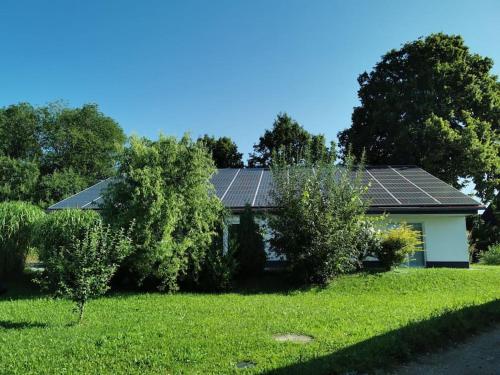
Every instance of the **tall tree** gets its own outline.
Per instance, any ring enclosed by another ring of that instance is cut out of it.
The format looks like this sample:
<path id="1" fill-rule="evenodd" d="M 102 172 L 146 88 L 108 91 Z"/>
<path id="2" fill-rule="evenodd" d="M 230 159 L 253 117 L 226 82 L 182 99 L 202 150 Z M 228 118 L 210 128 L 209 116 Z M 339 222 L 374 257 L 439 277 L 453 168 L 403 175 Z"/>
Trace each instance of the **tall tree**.
<path id="1" fill-rule="evenodd" d="M 44 153 L 43 153 L 41 169 L 44 174 L 51 173 L 55 171 L 71 169 L 88 179 L 92 181 L 110 176 L 113 172 L 119 152 L 121 151 L 126 138 L 120 126 L 111 118 L 103 114 L 95 104 L 87 104 L 79 108 L 69 108 L 49 107 L 44 109 L 46 119 L 42 144 Z"/>
<path id="2" fill-rule="evenodd" d="M 325 139 L 323 135 L 312 135 L 286 113 L 279 113 L 273 124 L 273 129 L 265 131 L 264 135 L 259 138 L 259 143 L 254 145 L 254 152 L 250 154 L 250 158 L 248 162 L 250 167 L 269 167 L 274 157 L 278 156 L 286 161 L 290 163 L 296 162 L 309 156 L 313 162 L 327 160 L 331 157 L 328 149 L 325 144 Z"/>
<path id="3" fill-rule="evenodd" d="M 198 138 L 197 142 L 203 144 L 208 150 L 212 157 L 217 168 L 239 168 L 243 167 L 242 154 L 238 152 L 238 147 L 230 137 L 221 137 L 217 139 L 212 136 L 205 135 L 202 137 Z"/>
<path id="4" fill-rule="evenodd" d="M 360 86 L 358 94 L 362 104 L 354 109 L 351 127 L 339 133 L 341 151 L 345 154 L 350 146 L 354 155 L 359 156 L 366 150 L 367 164 L 416 164 L 458 188 L 463 187 L 470 179 L 474 182 L 478 193 L 483 200 L 490 200 L 496 187 L 500 186 L 500 84 L 495 76 L 490 73 L 493 63 L 492 59 L 471 53 L 460 36 L 451 36 L 439 33 L 405 44 L 401 49 L 388 51 L 370 73 L 362 73 L 358 79 Z"/>
<path id="5" fill-rule="evenodd" d="M 16 159 L 24 159 L 31 160 L 40 157 L 42 152 L 40 144 L 40 138 L 43 119 L 43 112 L 27 103 L 19 103 L 8 107 L 0 108 L 0 155 Z"/>

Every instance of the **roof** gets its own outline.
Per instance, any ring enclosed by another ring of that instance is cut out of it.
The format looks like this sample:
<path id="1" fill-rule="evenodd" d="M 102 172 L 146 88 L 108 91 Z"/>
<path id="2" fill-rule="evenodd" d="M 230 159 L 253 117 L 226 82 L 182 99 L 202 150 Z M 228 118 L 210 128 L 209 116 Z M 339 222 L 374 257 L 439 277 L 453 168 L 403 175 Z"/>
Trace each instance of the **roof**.
<path id="1" fill-rule="evenodd" d="M 365 183 L 369 184 L 367 196 L 370 202 L 369 212 L 374 213 L 385 212 L 400 213 L 437 213 L 442 212 L 475 213 L 482 207 L 478 202 L 420 168 L 413 166 L 367 166 L 363 178 Z M 265 210 L 274 208 L 271 201 L 272 179 L 271 170 L 258 168 L 247 168 L 235 169 L 218 169 L 211 179 L 217 195 L 226 207 L 234 211 L 242 210 L 247 203 L 258 210 Z M 102 181 L 84 190 L 49 207 L 49 210 L 53 210 L 69 208 L 98 209 L 102 201 L 103 192 L 113 180 L 112 178 Z"/>

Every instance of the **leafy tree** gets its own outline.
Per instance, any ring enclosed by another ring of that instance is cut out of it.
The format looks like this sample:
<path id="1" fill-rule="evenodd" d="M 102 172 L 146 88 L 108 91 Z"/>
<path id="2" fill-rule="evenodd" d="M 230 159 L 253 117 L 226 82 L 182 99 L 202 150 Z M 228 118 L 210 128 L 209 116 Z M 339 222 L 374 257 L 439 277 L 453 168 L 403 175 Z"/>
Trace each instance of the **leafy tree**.
<path id="1" fill-rule="evenodd" d="M 264 246 L 264 240 L 259 226 L 255 221 L 254 214 L 250 205 L 246 205 L 244 212 L 240 216 L 240 223 L 237 227 L 236 238 L 236 249 L 234 254 L 237 264 L 237 272 L 239 277 L 243 278 L 247 278 L 259 275 L 264 269 L 267 257 Z"/>
<path id="2" fill-rule="evenodd" d="M 74 236 L 69 244 L 53 248 L 49 253 L 45 253 L 43 258 L 44 266 L 43 277 L 41 281 L 44 286 L 54 291 L 56 296 L 66 297 L 75 302 L 80 322 L 82 321 L 85 307 L 89 299 L 103 295 L 109 288 L 109 283 L 123 258 L 131 251 L 131 241 L 128 234 L 122 229 L 114 232 L 110 226 L 104 226 L 100 221 L 85 229 L 82 238 Z"/>
<path id="3" fill-rule="evenodd" d="M 38 183 L 38 188 L 37 201 L 44 206 L 48 206 L 63 199 L 81 191 L 90 185 L 89 180 L 84 177 L 70 168 L 69 169 L 58 171 L 52 173 L 41 177 Z"/>
<path id="4" fill-rule="evenodd" d="M 337 275 L 352 271 L 358 267 L 358 260 L 366 247 L 366 242 L 371 242 L 366 230 L 366 222 L 370 220 L 365 213 L 369 203 L 363 198 L 366 191 L 361 179 L 362 165 L 357 170 L 349 158 L 343 168 L 327 162 L 312 165 L 307 163 L 295 165 L 277 164 L 272 167 L 274 186 L 273 198 L 277 209 L 276 213 L 270 216 L 269 223 L 273 233 L 270 243 L 279 254 L 285 255 L 293 275 L 301 282 L 325 284 Z"/>
<path id="5" fill-rule="evenodd" d="M 45 214 L 40 208 L 25 202 L 5 202 L 0 204 L 0 278 L 9 277 L 20 275 L 23 271 L 27 254 L 30 247 L 33 241 L 33 228 L 36 222 L 42 219 Z"/>
<path id="6" fill-rule="evenodd" d="M 125 136 L 119 125 L 111 118 L 104 115 L 95 104 L 87 104 L 79 108 L 69 108 L 54 106 L 43 109 L 46 117 L 42 145 L 44 150 L 41 166 L 43 174 L 50 174 L 56 171 L 71 169 L 83 177 L 93 181 L 106 178 L 113 174 L 117 158 L 123 147 Z"/>
<path id="7" fill-rule="evenodd" d="M 243 168 L 242 153 L 238 152 L 237 145 L 228 137 L 221 137 L 217 139 L 212 136 L 205 135 L 201 138 L 198 138 L 198 142 L 203 144 L 208 150 L 212 157 L 217 168 Z"/>
<path id="8" fill-rule="evenodd" d="M 362 104 L 354 109 L 351 127 L 339 133 L 340 145 L 344 155 L 350 145 L 354 154 L 359 157 L 366 150 L 367 164 L 415 164 L 460 189 L 470 179 L 474 182 L 479 195 L 485 201 L 492 198 L 495 188 L 500 186 L 500 85 L 496 76 L 491 74 L 493 60 L 471 53 L 460 36 L 451 36 L 439 33 L 405 44 L 401 49 L 388 51 L 370 73 L 362 73 L 358 79 L 360 86 L 358 95 Z"/>
<path id="9" fill-rule="evenodd" d="M 325 139 L 323 135 L 312 135 L 308 132 L 297 122 L 285 113 L 280 113 L 274 122 L 272 130 L 266 130 L 263 136 L 260 137 L 259 143 L 254 145 L 254 152 L 250 154 L 250 158 L 248 162 L 250 167 L 269 167 L 273 159 L 278 156 L 283 158 L 289 163 L 294 163 L 306 158 L 306 154 L 314 162 L 318 162 L 330 160 L 332 156 L 325 144 Z"/>
<path id="10" fill-rule="evenodd" d="M 223 210 L 223 206 L 215 194 L 210 179 L 215 170 L 212 159 L 204 147 L 185 136 L 179 141 L 175 138 L 160 136 L 159 140 L 155 142 L 135 137 L 130 138 L 130 146 L 125 151 L 118 170 L 120 177 L 110 187 L 104 197 L 103 215 L 110 222 L 123 228 L 135 218 L 136 225 L 133 235 L 135 250 L 125 261 L 125 268 L 136 282 L 140 283 L 147 279 L 152 280 L 161 290 L 176 291 L 179 282 L 189 277 L 197 279 Z"/>
<path id="11" fill-rule="evenodd" d="M 0 156 L 0 201 L 19 200 L 30 201 L 34 201 L 35 192 L 37 187 L 39 172 L 38 166 L 36 163 L 27 161 L 20 159 L 15 159 L 8 157 Z"/>
<path id="12" fill-rule="evenodd" d="M 17 159 L 33 160 L 41 156 L 42 152 L 40 144 L 40 136 L 43 123 L 43 113 L 38 109 L 27 103 L 21 103 L 7 107 L 0 108 L 0 157 L 1 155 Z"/>

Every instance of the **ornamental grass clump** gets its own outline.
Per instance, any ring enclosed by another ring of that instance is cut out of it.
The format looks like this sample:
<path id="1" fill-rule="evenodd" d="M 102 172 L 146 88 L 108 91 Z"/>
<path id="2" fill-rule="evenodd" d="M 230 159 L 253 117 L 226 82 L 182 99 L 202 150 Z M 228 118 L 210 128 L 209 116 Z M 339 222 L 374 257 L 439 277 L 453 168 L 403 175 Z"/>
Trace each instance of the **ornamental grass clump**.
<path id="1" fill-rule="evenodd" d="M 33 228 L 34 224 L 44 217 L 45 213 L 37 206 L 24 202 L 4 202 L 0 204 L 0 278 L 8 278 L 21 275 L 24 269 L 26 257 L 33 241 Z"/>
<path id="2" fill-rule="evenodd" d="M 498 243 L 489 246 L 487 251 L 484 251 L 480 256 L 480 263 L 490 265 L 500 265 L 500 243 Z"/>

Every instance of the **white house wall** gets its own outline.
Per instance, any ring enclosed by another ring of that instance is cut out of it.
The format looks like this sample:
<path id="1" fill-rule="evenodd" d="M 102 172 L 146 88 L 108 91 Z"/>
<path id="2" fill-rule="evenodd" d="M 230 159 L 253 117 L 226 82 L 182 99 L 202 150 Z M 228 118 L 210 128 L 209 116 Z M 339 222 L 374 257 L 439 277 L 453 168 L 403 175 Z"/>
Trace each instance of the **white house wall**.
<path id="1" fill-rule="evenodd" d="M 427 266 L 450 266 L 467 267 L 469 258 L 466 225 L 465 220 L 466 216 L 455 214 L 393 214 L 386 217 L 383 227 L 393 223 L 422 223 L 424 243 L 425 259 Z M 265 218 L 258 218 L 257 216 L 256 220 L 263 228 L 266 252 L 270 261 L 281 260 L 283 259 L 276 255 L 269 247 L 268 241 L 271 235 Z M 231 215 L 228 220 L 228 224 L 239 224 L 239 215 Z M 228 247 L 228 238 L 227 229 L 224 232 L 224 250 L 227 251 Z"/>
<path id="2" fill-rule="evenodd" d="M 392 214 L 388 216 L 386 220 L 390 223 L 400 223 L 405 222 L 409 224 L 414 223 L 422 223 L 423 229 L 425 258 L 428 266 L 467 266 L 469 259 L 465 215 L 443 214 L 411 215 Z"/>

